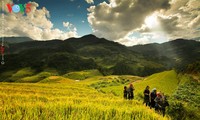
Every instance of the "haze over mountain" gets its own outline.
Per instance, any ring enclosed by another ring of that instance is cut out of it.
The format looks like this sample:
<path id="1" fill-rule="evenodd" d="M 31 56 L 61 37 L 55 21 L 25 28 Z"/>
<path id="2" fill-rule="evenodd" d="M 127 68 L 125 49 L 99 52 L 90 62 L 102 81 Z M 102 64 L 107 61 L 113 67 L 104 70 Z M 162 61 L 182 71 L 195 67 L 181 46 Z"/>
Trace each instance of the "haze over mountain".
<path id="1" fill-rule="evenodd" d="M 5 41 L 5 45 L 7 43 L 18 43 L 30 41 L 32 41 L 34 40 L 28 37 L 4 37 L 4 38 L 0 38 L 2 40 L 3 39 Z"/>
<path id="2" fill-rule="evenodd" d="M 189 40 L 180 39 L 168 42 L 161 44 L 155 44 L 139 45 L 128 47 L 112 41 L 109 41 L 103 38 L 98 38 L 93 35 L 87 35 L 80 38 L 72 38 L 62 41 L 63 40 L 40 41 L 34 41 L 27 38 L 5 38 L 9 41 L 12 41 L 12 43 L 8 43 L 9 48 L 6 48 L 6 52 L 5 59 L 6 64 L 4 66 L 0 66 L 0 71 L 2 72 L 11 70 L 15 70 L 26 67 L 30 67 L 38 71 L 41 71 L 48 68 L 54 69 L 58 71 L 62 74 L 73 71 L 85 70 L 90 69 L 97 69 L 105 75 L 110 74 L 129 74 L 133 75 L 146 76 L 156 72 L 172 69 L 178 65 L 186 65 L 192 63 L 196 61 L 200 61 L 200 42 Z M 16 39 L 18 41 L 27 41 L 23 42 L 15 43 Z"/>

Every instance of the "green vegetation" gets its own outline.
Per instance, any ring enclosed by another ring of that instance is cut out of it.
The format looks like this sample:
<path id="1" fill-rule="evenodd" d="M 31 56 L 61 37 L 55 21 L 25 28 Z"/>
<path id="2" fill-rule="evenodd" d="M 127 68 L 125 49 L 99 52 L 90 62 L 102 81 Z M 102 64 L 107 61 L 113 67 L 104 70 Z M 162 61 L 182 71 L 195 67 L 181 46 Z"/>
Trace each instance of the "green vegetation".
<path id="1" fill-rule="evenodd" d="M 8 71 L 1 73 L 0 74 L 0 78 L 1 76 L 0 81 L 0 82 L 4 82 L 2 81 L 6 82 L 5 81 L 10 82 L 12 81 L 10 80 L 11 81 L 7 80 L 7 79 L 12 76 L 12 75 L 16 73 L 16 71 L 12 70 L 14 71 Z"/>
<path id="2" fill-rule="evenodd" d="M 0 73 L 11 71 L 17 71 L 23 68 L 27 68 L 29 67 L 37 73 L 42 72 L 50 68 L 55 70 L 61 75 L 73 72 L 86 70 L 97 69 L 104 75 L 126 75 L 147 76 L 159 72 L 172 69 L 179 66 L 183 68 L 182 66 L 192 63 L 200 59 L 199 54 L 199 48 L 200 43 L 195 41 L 190 40 L 179 40 L 167 42 L 168 43 L 159 44 L 139 45 L 131 47 L 127 47 L 115 42 L 109 41 L 105 39 L 98 38 L 92 35 L 88 35 L 80 38 L 72 38 L 68 40 L 62 41 L 58 40 L 46 41 L 32 41 L 27 38 L 18 38 L 22 41 L 29 41 L 25 42 L 15 43 L 16 42 L 9 43 L 9 49 L 6 50 L 6 63 L 4 66 L 0 66 Z M 17 38 L 6 38 L 7 41 L 13 41 L 17 40 Z"/>
<path id="3" fill-rule="evenodd" d="M 2 73 L 1 75 L 3 79 L 2 82 L 15 82 L 26 83 L 30 82 L 31 83 L 35 83 L 40 81 L 48 77 L 55 75 L 58 75 L 54 72 L 47 72 L 43 71 L 45 72 L 36 73 L 33 69 L 29 68 L 25 68 L 21 69 L 17 71 L 11 71 Z"/>
<path id="4" fill-rule="evenodd" d="M 103 39 L 98 38 L 92 35 L 88 35 L 81 38 L 74 38 L 64 41 L 55 40 L 49 41 L 32 41 L 25 38 L 19 38 L 20 41 L 30 41 L 19 43 L 9 43 L 9 48 L 6 52 L 6 64 L 0 67 L 0 82 L 14 82 L 12 83 L 0 83 L 0 119 L 49 119 L 106 119 L 118 120 L 119 119 L 128 120 L 133 119 L 156 120 L 169 119 L 182 120 L 189 119 L 200 120 L 199 104 L 200 94 L 199 82 L 200 76 L 199 48 L 200 43 L 195 41 L 182 40 L 182 39 L 161 44 L 140 45 L 131 47 L 126 47 L 117 43 Z M 169 97 L 170 106 L 167 112 L 171 117 L 163 117 L 143 105 L 141 101 L 143 96 L 143 91 L 147 85 L 160 91 L 168 95 Z M 123 87 L 128 85 L 132 82 L 135 88 L 135 100 L 131 101 L 123 100 Z M 9 40 L 15 38 L 5 38 Z"/>
<path id="5" fill-rule="evenodd" d="M 152 110 L 147 108 L 137 101 L 136 100 L 132 101 L 127 101 L 120 97 L 117 97 L 111 94 L 104 94 L 86 86 L 80 82 L 76 82 L 72 84 L 60 83 L 47 84 L 39 83 L 34 84 L 32 83 L 0 83 L 0 98 L 4 98 L 0 100 L 0 119 L 6 120 L 15 119 L 30 119 L 34 120 L 45 119 L 52 119 L 60 120 L 64 119 L 77 120 L 83 119 L 86 120 L 93 119 L 98 120 L 105 119 L 120 120 L 118 119 L 128 120 L 132 119 L 141 120 L 166 120 L 171 118 L 165 117 L 163 118 L 162 116 L 156 113 Z"/>
<path id="6" fill-rule="evenodd" d="M 122 93 L 123 87 L 124 85 L 128 85 L 127 86 L 132 82 L 135 88 L 135 90 L 134 92 L 137 99 L 141 99 L 143 95 L 143 92 L 147 85 L 149 85 L 153 90 L 153 88 L 157 88 L 157 90 L 162 92 L 168 95 L 172 95 L 173 91 L 174 93 L 178 85 L 178 81 L 176 72 L 173 70 L 170 71 L 167 71 L 159 73 L 154 74 L 144 79 L 137 77 L 129 80 L 131 81 L 124 83 L 126 84 L 120 84 L 109 86 L 109 84 L 108 83 L 107 87 L 103 87 L 99 88 L 102 89 L 100 90 L 106 93 L 113 93 L 118 96 L 123 96 L 123 91 Z"/>
<path id="7" fill-rule="evenodd" d="M 64 75 L 63 74 L 64 77 L 76 80 L 82 80 L 96 76 L 102 76 L 102 74 L 97 70 L 86 70 L 82 71 L 76 72 L 71 72 Z"/>
<path id="8" fill-rule="evenodd" d="M 33 69 L 29 68 L 25 68 L 21 69 L 17 71 L 7 71 L 2 73 L 1 75 L 3 79 L 2 81 L 3 81 L 6 82 L 4 81 L 11 82 L 16 82 L 21 80 L 22 78 L 34 75 L 35 73 L 35 71 Z"/>
<path id="9" fill-rule="evenodd" d="M 158 92 L 159 91 L 160 91 L 168 95 L 170 95 L 174 92 L 178 85 L 178 81 L 176 72 L 173 70 L 169 71 L 167 71 L 155 74 L 152 75 L 148 77 L 141 81 L 134 83 L 135 89 L 136 89 L 135 92 L 136 94 L 140 94 L 144 92 L 142 91 L 147 87 L 145 86 L 149 85 L 151 89 L 156 88 Z"/>
<path id="10" fill-rule="evenodd" d="M 145 78 L 127 75 L 120 75 L 103 76 L 96 70 L 86 70 L 77 72 L 73 72 L 60 76 L 53 70 L 47 70 L 44 72 L 37 73 L 29 68 L 25 68 L 18 71 L 1 73 L 5 76 L 10 76 L 14 81 L 12 82 L 24 82 L 22 83 L 0 83 L 0 94 L 1 98 L 0 105 L 0 119 L 40 119 L 112 119 L 139 119 L 151 120 L 154 119 L 171 119 L 167 116 L 163 118 L 163 117 L 152 110 L 144 106 L 141 101 L 144 88 L 148 85 L 152 88 L 157 88 L 157 90 L 163 92 L 169 96 L 170 107 L 167 108 L 167 114 L 171 116 L 174 119 L 179 119 L 183 120 L 191 118 L 195 120 L 199 120 L 199 104 L 198 106 L 200 95 L 199 81 L 199 76 L 178 74 L 174 70 L 157 73 Z M 129 83 L 133 83 L 135 90 L 135 101 L 129 101 L 123 100 L 123 89 L 124 85 L 129 85 Z M 8 74 L 15 73 L 12 75 Z M 31 82 L 33 83 L 26 83 Z"/>
<path id="11" fill-rule="evenodd" d="M 140 78 L 141 79 L 135 78 L 137 79 L 129 79 L 128 81 L 120 79 L 112 78 L 91 84 L 91 87 L 93 87 L 99 91 L 107 94 L 111 94 L 122 97 L 123 95 L 123 86 L 128 84 L 132 82 L 136 90 L 134 91 L 135 95 L 135 99 L 142 100 L 143 96 L 143 91 L 148 84 L 151 88 L 157 88 L 157 90 L 162 92 L 166 94 L 165 95 L 169 96 L 170 107 L 167 108 L 167 114 L 169 114 L 175 120 L 179 119 L 182 120 L 188 120 L 192 119 L 195 120 L 199 120 L 200 116 L 200 107 L 198 103 L 200 103 L 200 87 L 199 80 L 200 76 L 198 75 L 178 74 L 173 70 L 169 71 L 167 71 L 159 73 L 154 74 L 144 79 Z"/>
<path id="12" fill-rule="evenodd" d="M 182 79 L 180 79 L 180 84 L 170 99 L 171 103 L 171 106 L 168 112 L 173 118 L 174 119 L 184 119 L 191 120 L 189 119 L 195 120 L 199 120 L 200 116 L 200 104 L 199 106 L 200 100 L 200 88 L 199 77 L 198 79 L 194 79 L 197 77 L 193 75 L 184 74 L 186 75 L 181 75 L 178 77 Z M 181 113 L 179 112 L 177 111 L 181 111 Z"/>
<path id="13" fill-rule="evenodd" d="M 195 75 L 194 74 L 198 75 L 200 70 L 200 61 L 195 61 L 195 62 L 188 64 L 183 65 L 179 65 L 176 67 L 176 71 L 179 73 L 184 73 L 191 74 Z"/>
<path id="14" fill-rule="evenodd" d="M 61 76 L 50 76 L 38 82 L 41 83 L 68 83 L 68 84 L 76 82 L 74 80 L 65 78 Z"/>
<path id="15" fill-rule="evenodd" d="M 28 83 L 26 82 L 31 82 L 35 83 L 40 81 L 46 78 L 54 75 L 54 74 L 47 72 L 42 72 L 33 76 L 27 77 L 25 77 L 18 81 L 16 82 L 23 82 Z"/>

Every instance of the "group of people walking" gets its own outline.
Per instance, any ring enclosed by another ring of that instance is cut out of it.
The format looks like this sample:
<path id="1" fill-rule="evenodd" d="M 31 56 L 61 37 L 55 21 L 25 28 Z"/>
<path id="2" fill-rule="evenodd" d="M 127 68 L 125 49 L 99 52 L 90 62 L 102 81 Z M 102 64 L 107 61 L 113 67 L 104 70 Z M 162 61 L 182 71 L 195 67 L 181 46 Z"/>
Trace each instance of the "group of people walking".
<path id="1" fill-rule="evenodd" d="M 157 92 L 156 88 L 153 88 L 151 92 L 150 91 L 149 89 L 151 88 L 148 86 L 147 85 L 143 93 L 144 95 L 144 102 L 143 102 L 145 105 L 151 107 L 149 108 L 154 108 L 156 111 L 161 112 L 162 112 L 163 116 L 165 116 L 165 109 L 168 105 L 169 107 L 169 104 L 165 95 L 163 94 L 165 93 Z M 134 94 L 133 91 L 135 90 L 132 84 L 130 84 L 128 89 L 125 85 L 124 88 L 124 97 L 125 99 L 129 99 L 130 100 L 134 98 Z"/>
<path id="2" fill-rule="evenodd" d="M 144 93 L 144 101 L 143 103 L 147 105 L 145 106 L 150 106 L 150 108 L 154 108 L 155 110 L 163 113 L 163 116 L 165 116 L 165 109 L 168 105 L 169 107 L 169 104 L 165 95 L 163 94 L 165 93 L 157 92 L 156 88 L 153 88 L 151 94 L 149 90 L 150 88 L 151 87 L 147 86 L 143 93 Z"/>
<path id="3" fill-rule="evenodd" d="M 124 87 L 124 98 L 127 99 L 132 100 L 134 97 L 134 93 L 132 92 L 136 89 L 133 87 L 133 84 L 130 84 L 128 88 L 125 86 Z"/>

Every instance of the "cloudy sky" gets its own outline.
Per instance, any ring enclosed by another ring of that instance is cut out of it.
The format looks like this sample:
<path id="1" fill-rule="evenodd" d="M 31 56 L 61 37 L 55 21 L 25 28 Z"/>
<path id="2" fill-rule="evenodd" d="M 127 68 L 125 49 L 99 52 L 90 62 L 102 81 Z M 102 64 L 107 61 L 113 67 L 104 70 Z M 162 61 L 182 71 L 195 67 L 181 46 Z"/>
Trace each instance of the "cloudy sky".
<path id="1" fill-rule="evenodd" d="M 193 39 L 200 40 L 200 0 L 31 0 L 33 1 L 25 0 L 1 0 L 0 3 L 1 13 L 0 22 L 1 26 L 0 33 L 0 37 L 19 36 L 25 36 L 37 40 L 66 39 L 72 37 L 80 37 L 89 34 L 93 34 L 99 37 L 103 37 L 110 40 L 115 41 L 128 46 L 139 44 L 154 43 L 161 43 L 178 38 Z M 26 14 L 20 13 L 9 13 L 6 4 L 9 3 L 20 4 L 31 3 L 31 12 Z"/>

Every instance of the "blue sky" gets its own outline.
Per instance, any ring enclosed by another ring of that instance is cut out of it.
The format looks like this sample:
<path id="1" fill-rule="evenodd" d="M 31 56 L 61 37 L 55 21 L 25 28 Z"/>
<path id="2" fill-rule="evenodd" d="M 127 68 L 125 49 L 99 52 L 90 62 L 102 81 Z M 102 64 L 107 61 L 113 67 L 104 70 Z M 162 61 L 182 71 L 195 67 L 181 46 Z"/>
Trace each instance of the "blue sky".
<path id="1" fill-rule="evenodd" d="M 73 24 L 77 29 L 78 35 L 81 36 L 92 33 L 92 30 L 87 20 L 87 15 L 88 13 L 87 8 L 88 8 L 92 5 L 97 5 L 106 0 L 98 0 L 94 1 L 94 4 L 89 4 L 84 0 L 32 0 L 32 2 L 35 2 L 39 4 L 38 10 L 39 8 L 45 7 L 50 13 L 50 21 L 54 24 L 54 28 L 58 28 L 64 31 L 68 31 L 63 26 L 63 21 L 67 21 Z M 27 0 L 13 0 L 14 3 L 18 4 L 22 4 L 27 3 Z"/>
<path id="2" fill-rule="evenodd" d="M 138 45 L 136 44 L 162 43 L 179 38 L 200 40 L 200 36 L 200 0 L 129 0 L 35 0 L 31 1 L 27 0 L 2 0 L 0 7 L 5 13 L 4 17 L 0 15 L 0 20 L 2 25 L 2 29 L 0 29 L 0 37 L 8 37 L 12 36 L 19 37 L 25 36 L 37 40 L 46 40 L 59 39 L 64 40 L 73 37 L 80 37 L 89 34 L 93 34 L 101 38 L 105 38 L 112 41 L 118 42 L 127 46 Z M 22 4 L 30 2 L 33 10 L 26 15 L 10 13 L 5 9 L 7 3 L 13 3 L 18 4 Z M 50 17 L 46 16 L 50 15 Z"/>

